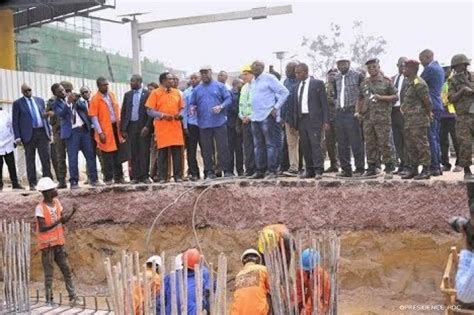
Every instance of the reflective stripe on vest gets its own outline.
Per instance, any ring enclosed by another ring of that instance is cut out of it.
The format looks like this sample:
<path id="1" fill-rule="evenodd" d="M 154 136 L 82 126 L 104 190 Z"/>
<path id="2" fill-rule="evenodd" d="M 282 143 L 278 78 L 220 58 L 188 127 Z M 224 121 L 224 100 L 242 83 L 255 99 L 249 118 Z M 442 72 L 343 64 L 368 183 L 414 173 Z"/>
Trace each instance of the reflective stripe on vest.
<path id="1" fill-rule="evenodd" d="M 38 245 L 39 249 L 44 249 L 46 248 L 65 244 L 64 232 L 62 224 L 58 224 L 53 228 L 45 232 L 39 232 L 39 225 L 37 221 L 37 235 Z M 52 219 L 51 213 L 48 206 L 43 202 L 38 205 L 41 207 L 46 226 L 54 223 Z M 54 198 L 54 207 L 57 212 L 57 220 L 61 219 L 62 213 L 62 207 L 58 199 Z"/>

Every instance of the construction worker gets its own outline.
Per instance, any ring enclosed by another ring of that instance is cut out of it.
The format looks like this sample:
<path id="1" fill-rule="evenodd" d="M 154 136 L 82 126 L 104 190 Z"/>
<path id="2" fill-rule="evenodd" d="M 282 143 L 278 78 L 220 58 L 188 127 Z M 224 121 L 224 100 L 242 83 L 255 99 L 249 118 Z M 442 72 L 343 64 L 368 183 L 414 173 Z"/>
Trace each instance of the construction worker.
<path id="1" fill-rule="evenodd" d="M 58 198 L 57 185 L 50 177 L 43 177 L 38 181 L 37 190 L 43 194 L 43 200 L 37 206 L 35 210 L 37 237 L 38 246 L 41 252 L 42 262 L 45 280 L 45 297 L 47 305 L 53 306 L 53 270 L 54 272 L 53 261 L 57 264 L 63 274 L 64 280 L 69 296 L 70 305 L 73 306 L 80 304 L 78 302 L 74 284 L 72 278 L 72 273 L 68 261 L 66 252 L 64 248 L 65 240 L 63 225 L 68 222 L 77 210 L 77 207 L 73 204 L 72 211 L 69 215 L 63 215 L 63 208 Z"/>
<path id="2" fill-rule="evenodd" d="M 190 248 L 184 252 L 182 258 L 183 262 L 187 267 L 187 277 L 186 281 L 187 293 L 187 315 L 194 315 L 201 314 L 205 310 L 209 315 L 209 299 L 211 286 L 209 270 L 205 266 L 201 266 L 203 300 L 201 306 L 197 305 L 196 288 L 195 267 L 201 263 L 201 254 L 197 248 Z M 166 315 L 172 314 L 172 310 L 171 281 L 171 277 L 174 273 L 168 274 L 165 279 L 165 303 Z M 179 294 L 180 289 L 183 285 L 183 280 L 180 276 L 181 272 L 175 272 L 174 275 L 176 278 L 176 304 L 177 314 L 181 315 L 181 303 Z"/>
<path id="3" fill-rule="evenodd" d="M 241 261 L 244 266 L 244 268 L 237 274 L 235 282 L 235 289 L 233 297 L 233 302 L 231 308 L 231 315 L 246 315 L 250 314 L 255 315 L 265 315 L 270 314 L 270 287 L 268 277 L 268 272 L 266 267 L 261 265 L 262 259 L 260 253 L 256 250 L 252 248 L 245 250 L 241 257 Z"/>
<path id="4" fill-rule="evenodd" d="M 150 292 L 150 297 L 154 297 L 158 303 L 160 301 L 159 296 L 160 296 L 161 282 L 159 271 L 160 267 L 162 263 L 160 256 L 155 255 L 148 258 L 146 262 L 146 269 L 145 274 L 147 278 L 147 283 L 149 284 Z M 144 309 L 144 304 L 143 306 L 144 298 L 144 287 L 142 282 L 140 285 L 133 287 L 133 295 L 134 311 L 136 315 L 147 313 Z M 144 278 L 140 277 L 139 281 Z"/>
<path id="5" fill-rule="evenodd" d="M 258 245 L 258 251 L 262 254 L 262 258 L 265 252 L 265 248 L 270 247 L 278 246 L 278 250 L 281 251 L 283 245 L 285 253 L 286 259 L 289 266 L 291 255 L 291 247 L 290 247 L 292 243 L 291 238 L 291 234 L 288 228 L 283 224 L 279 223 L 265 226 L 259 234 Z"/>
<path id="6" fill-rule="evenodd" d="M 327 314 L 330 302 L 330 282 L 328 273 L 320 265 L 320 254 L 316 250 L 307 248 L 301 253 L 300 260 L 300 268 L 297 272 L 296 277 L 297 299 L 298 307 L 300 315 L 312 315 L 314 305 L 313 296 L 315 288 L 314 287 L 316 283 L 318 300 L 317 303 L 317 314 Z M 317 279 L 313 279 L 316 275 Z"/>

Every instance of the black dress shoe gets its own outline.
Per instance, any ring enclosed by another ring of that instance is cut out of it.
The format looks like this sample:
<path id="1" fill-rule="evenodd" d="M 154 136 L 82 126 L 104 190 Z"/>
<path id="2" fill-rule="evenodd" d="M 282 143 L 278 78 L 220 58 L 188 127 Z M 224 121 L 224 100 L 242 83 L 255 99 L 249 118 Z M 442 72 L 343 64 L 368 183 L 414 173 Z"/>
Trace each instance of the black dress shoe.
<path id="1" fill-rule="evenodd" d="M 60 180 L 58 184 L 57 189 L 66 189 L 67 187 L 67 185 L 65 181 L 64 180 Z"/>
<path id="2" fill-rule="evenodd" d="M 435 169 L 430 171 L 430 175 L 435 177 L 443 175 L 442 174 L 442 173 L 440 169 Z"/>
<path id="3" fill-rule="evenodd" d="M 151 184 L 152 182 L 149 177 L 144 178 L 146 179 L 141 180 L 142 183 L 147 184 Z"/>
<path id="4" fill-rule="evenodd" d="M 348 178 L 353 176 L 352 172 L 347 171 L 343 170 L 335 176 L 340 177 Z"/>
<path id="5" fill-rule="evenodd" d="M 418 175 L 414 176 L 413 180 L 423 180 L 430 179 L 430 175 L 431 173 L 429 169 L 429 168 L 424 166 L 421 173 Z"/>
<path id="6" fill-rule="evenodd" d="M 303 173 L 298 176 L 300 179 L 304 179 L 313 178 L 315 177 L 315 174 L 311 172 L 305 172 Z"/>
<path id="7" fill-rule="evenodd" d="M 17 183 L 12 185 L 12 189 L 24 190 L 25 188 L 19 184 Z"/>
<path id="8" fill-rule="evenodd" d="M 323 171 L 326 173 L 335 173 L 339 171 L 339 168 L 337 167 L 338 166 L 332 165 L 330 167 Z"/>
<path id="9" fill-rule="evenodd" d="M 133 179 L 131 182 L 131 184 L 139 184 L 139 180 L 137 179 Z"/>
<path id="10" fill-rule="evenodd" d="M 251 177 L 250 175 L 249 179 L 263 179 L 265 177 L 263 173 L 259 172 L 254 173 Z"/>

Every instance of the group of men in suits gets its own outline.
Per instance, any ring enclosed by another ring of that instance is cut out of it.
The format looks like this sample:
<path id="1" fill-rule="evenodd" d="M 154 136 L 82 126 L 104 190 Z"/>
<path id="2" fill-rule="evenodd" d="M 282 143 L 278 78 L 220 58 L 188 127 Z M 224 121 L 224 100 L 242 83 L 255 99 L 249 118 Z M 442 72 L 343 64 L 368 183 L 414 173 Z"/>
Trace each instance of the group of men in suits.
<path id="1" fill-rule="evenodd" d="M 96 158 L 98 154 L 105 183 L 124 183 L 122 163 L 129 160 L 131 183 L 150 183 L 150 167 L 159 170 L 155 181 L 166 182 L 170 176 L 169 163 L 172 157 L 175 182 L 180 182 L 183 175 L 183 152 L 187 153 L 189 178 L 196 181 L 201 176 L 196 158 L 197 146 L 200 146 L 204 164 L 204 178 L 215 178 L 219 169 L 224 171 L 224 176 L 245 175 L 253 179 L 267 178 L 271 179 L 283 174 L 305 178 L 321 179 L 324 172 L 337 172 L 341 166 L 340 177 L 365 176 L 377 176 L 382 164 L 385 164 L 385 178 L 390 180 L 397 172 L 404 178 L 424 179 L 441 174 L 441 162 L 447 159 L 438 155 L 439 130 L 440 108 L 438 97 L 441 83 L 447 84 L 441 67 L 433 58 L 433 52 L 426 50 L 420 54 L 420 61 L 426 67 L 420 78 L 417 74 L 419 62 L 402 57 L 398 61 L 398 74 L 391 78 L 385 77 L 376 58 L 366 61 L 367 73 L 352 69 L 348 58 L 339 58 L 334 69 L 329 70 L 325 82 L 309 75 L 308 64 L 291 61 L 287 66 L 287 77 L 283 84 L 272 73 L 264 73 L 264 62 L 256 61 L 242 68 L 241 76 L 230 86 L 226 86 L 222 73 L 214 81 L 210 66 L 203 66 L 198 73 L 193 74 L 189 86 L 183 93 L 177 89 L 177 80 L 167 72 L 160 75 L 160 86 L 150 85 L 144 88 L 141 76 L 133 75 L 130 80 L 130 91 L 125 93 L 121 108 L 114 93 L 110 91 L 108 80 L 102 77 L 97 79 L 98 92 L 93 96 L 87 87 L 80 88 L 80 94 L 75 94 L 69 82 L 54 83 L 51 89 L 54 96 L 47 106 L 41 98 L 32 96 L 32 89 L 26 83 L 21 87 L 23 96 L 14 102 L 12 126 L 16 145 L 24 144 L 29 185 L 33 190 L 36 183 L 35 157 L 38 152 L 44 177 L 51 177 L 50 139 L 63 142 L 67 150 L 70 187 L 75 189 L 79 184 L 78 155 L 81 150 L 87 162 L 88 184 L 101 185 L 97 175 Z M 324 148 L 328 153 L 332 165 L 324 170 Z M 52 154 L 57 154 L 56 159 L 61 160 L 61 146 L 57 145 Z M 60 186 L 64 176 L 54 167 Z M 469 167 L 463 164 L 466 174 L 470 174 Z M 355 170 L 352 166 L 351 152 L 354 158 Z M 158 150 L 158 163 L 153 157 Z M 49 123 L 56 120 L 52 130 Z M 420 164 L 424 168 L 418 173 Z"/>

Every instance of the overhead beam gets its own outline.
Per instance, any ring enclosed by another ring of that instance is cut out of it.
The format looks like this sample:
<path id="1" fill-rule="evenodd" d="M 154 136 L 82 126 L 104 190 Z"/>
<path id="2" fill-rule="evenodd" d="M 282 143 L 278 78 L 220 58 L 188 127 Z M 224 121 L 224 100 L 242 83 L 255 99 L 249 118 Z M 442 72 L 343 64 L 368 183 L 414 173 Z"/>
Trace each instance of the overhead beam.
<path id="1" fill-rule="evenodd" d="M 180 18 L 138 23 L 138 30 L 140 35 L 155 29 L 175 27 L 189 25 L 210 23 L 233 20 L 250 19 L 258 19 L 265 18 L 270 15 L 280 15 L 292 13 L 292 8 L 290 4 L 282 6 L 255 8 L 247 10 L 223 13 L 196 16 Z"/>

